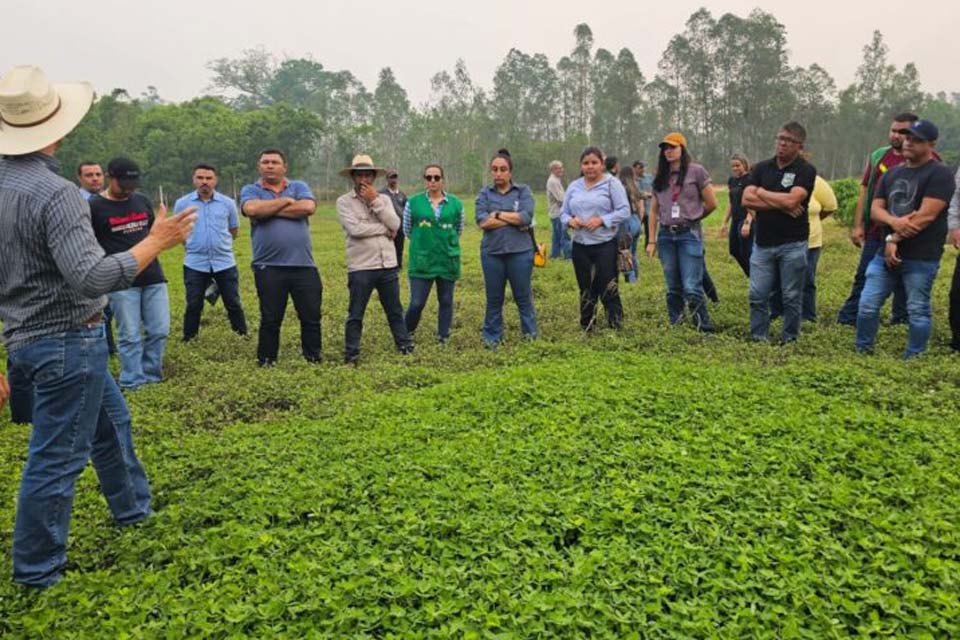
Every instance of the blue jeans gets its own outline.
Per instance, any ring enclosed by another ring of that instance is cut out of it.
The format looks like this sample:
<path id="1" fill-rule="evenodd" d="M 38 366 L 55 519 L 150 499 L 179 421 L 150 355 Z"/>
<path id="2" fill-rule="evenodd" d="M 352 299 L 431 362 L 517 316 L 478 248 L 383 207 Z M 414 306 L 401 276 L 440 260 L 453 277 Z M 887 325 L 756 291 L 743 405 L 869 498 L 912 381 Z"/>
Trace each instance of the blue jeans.
<path id="1" fill-rule="evenodd" d="M 754 340 L 765 341 L 769 339 L 770 311 L 770 299 L 778 276 L 781 284 L 784 316 L 784 320 L 780 338 L 782 342 L 789 342 L 797 339 L 800 331 L 801 313 L 804 279 L 806 271 L 807 241 L 803 240 L 770 247 L 753 246 L 750 261 L 750 283 L 749 294 L 751 335 Z"/>
<path id="2" fill-rule="evenodd" d="M 572 248 L 572 241 L 568 231 L 561 222 L 560 217 L 551 219 L 552 230 L 550 258 L 557 258 L 570 259 Z"/>
<path id="3" fill-rule="evenodd" d="M 170 326 L 170 313 L 167 287 L 164 282 L 143 287 L 134 287 L 112 293 L 109 296 L 117 326 L 117 345 L 121 369 L 119 379 L 120 388 L 135 389 L 144 384 L 162 381 L 162 362 Z"/>
<path id="4" fill-rule="evenodd" d="M 821 251 L 821 247 L 807 249 L 807 265 L 804 277 L 801 316 L 804 321 L 816 321 L 816 271 Z M 779 273 L 776 273 L 775 278 L 774 292 L 771 297 L 771 317 L 774 319 L 783 315 L 782 289 L 780 283 Z"/>
<path id="5" fill-rule="evenodd" d="M 25 373 L 15 368 L 12 361 L 8 356 L 7 363 L 7 379 L 10 389 L 9 403 L 12 422 L 18 424 L 28 424 L 32 422 L 33 408 L 33 387 Z"/>
<path id="6" fill-rule="evenodd" d="M 925 351 L 932 330 L 931 290 L 939 268 L 939 261 L 910 260 L 905 258 L 901 265 L 894 269 L 888 268 L 882 256 L 878 254 L 869 264 L 866 273 L 866 282 L 860 297 L 857 319 L 856 348 L 860 351 L 870 350 L 874 344 L 879 325 L 879 313 L 885 301 L 899 284 L 905 288 L 908 325 L 908 339 L 905 357 L 918 355 Z"/>
<path id="7" fill-rule="evenodd" d="M 486 299 L 486 307 L 482 333 L 483 340 L 487 344 L 499 343 L 503 336 L 503 307 L 505 300 L 505 290 L 508 280 L 520 315 L 521 331 L 524 336 L 535 338 L 538 334 L 537 319 L 532 300 L 532 290 L 533 250 L 491 255 L 481 250 L 481 264 L 484 276 Z"/>
<path id="8" fill-rule="evenodd" d="M 838 323 L 852 326 L 856 326 L 859 303 L 866 280 L 866 272 L 870 263 L 876 255 L 884 249 L 884 240 L 867 237 L 864 242 L 851 291 L 847 299 L 839 311 L 837 319 Z M 898 282 L 895 286 L 891 314 L 891 323 L 905 322 L 907 318 L 906 297 L 902 282 Z"/>
<path id="9" fill-rule="evenodd" d="M 672 232 L 662 226 L 657 236 L 657 250 L 664 274 L 666 289 L 666 302 L 670 324 L 677 324 L 682 318 L 685 301 L 689 308 L 694 325 L 699 329 L 705 331 L 713 331 L 713 326 L 704 299 L 704 249 L 702 240 L 689 230 Z"/>
<path id="10" fill-rule="evenodd" d="M 418 326 L 432 287 L 436 282 L 438 305 L 438 326 L 437 335 L 441 341 L 449 338 L 453 317 L 453 306 L 455 282 L 441 278 L 431 279 L 426 279 L 410 277 L 410 302 L 406 311 L 405 322 L 408 331 L 411 335 Z"/>
<path id="11" fill-rule="evenodd" d="M 11 363 L 27 378 L 34 389 L 33 429 L 21 482 L 13 538 L 13 569 L 15 582 L 46 588 L 60 580 L 66 563 L 67 539 L 76 479 L 92 457 L 101 489 L 116 522 L 121 525 L 136 523 L 150 515 L 150 489 L 143 469 L 134 451 L 130 417 L 124 398 L 108 370 L 108 351 L 102 323 L 45 337 L 11 353 Z"/>

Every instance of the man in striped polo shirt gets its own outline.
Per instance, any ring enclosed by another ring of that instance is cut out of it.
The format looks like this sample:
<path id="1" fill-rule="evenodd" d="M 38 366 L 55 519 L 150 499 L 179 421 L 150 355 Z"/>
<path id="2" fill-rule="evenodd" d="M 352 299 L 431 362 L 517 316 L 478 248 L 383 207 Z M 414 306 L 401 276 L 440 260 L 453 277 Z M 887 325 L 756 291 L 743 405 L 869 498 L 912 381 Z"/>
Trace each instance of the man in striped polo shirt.
<path id="1" fill-rule="evenodd" d="M 0 320 L 3 324 L 3 342 L 15 374 L 29 383 L 33 391 L 33 429 L 19 492 L 13 539 L 13 573 L 15 582 L 44 589 L 61 580 L 66 564 L 66 545 L 75 481 L 91 456 L 113 517 L 119 526 L 137 523 L 150 515 L 150 489 L 143 469 L 133 450 L 128 408 L 109 370 L 102 316 L 107 292 L 129 287 L 134 277 L 163 251 L 184 242 L 195 221 L 191 209 L 170 218 L 160 215 L 147 237 L 130 250 L 106 256 L 94 237 L 88 204 L 75 185 L 60 177 L 54 155 L 62 139 L 79 123 L 92 104 L 93 90 L 89 83 L 51 84 L 39 67 L 19 65 L 0 77 L 0 220 L 0 237 L 4 238 L 0 255 Z M 0 408 L 8 398 L 10 385 L 0 374 Z"/>

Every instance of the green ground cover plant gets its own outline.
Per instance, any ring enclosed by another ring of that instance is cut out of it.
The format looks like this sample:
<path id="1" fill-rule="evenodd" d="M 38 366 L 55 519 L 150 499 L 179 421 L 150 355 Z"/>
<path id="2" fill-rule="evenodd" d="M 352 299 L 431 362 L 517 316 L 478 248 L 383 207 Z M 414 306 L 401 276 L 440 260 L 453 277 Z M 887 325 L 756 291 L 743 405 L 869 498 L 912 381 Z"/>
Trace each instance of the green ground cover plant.
<path id="1" fill-rule="evenodd" d="M 379 305 L 369 306 L 359 368 L 340 365 L 347 298 L 343 235 L 328 204 L 310 224 L 324 285 L 324 364 L 311 366 L 298 357 L 298 326 L 291 308 L 284 326 L 279 366 L 266 371 L 255 367 L 255 341 L 232 335 L 222 306 L 206 307 L 200 337 L 187 347 L 177 341 L 183 307 L 182 252 L 164 256 L 174 318 L 164 383 L 129 395 L 138 449 L 154 488 L 155 517 L 133 530 L 113 528 L 90 468 L 79 481 L 70 541 L 70 570 L 61 585 L 42 593 L 21 590 L 8 580 L 14 507 L 29 431 L 0 417 L 0 536 L 5 574 L 0 581 L 0 635 L 17 638 L 486 637 L 731 638 L 960 637 L 960 438 L 960 362 L 947 348 L 946 298 L 955 251 L 947 250 L 934 294 L 935 330 L 928 355 L 903 362 L 904 327 L 882 327 L 875 357 L 855 356 L 852 331 L 832 322 L 850 286 L 857 255 L 843 228 L 830 221 L 820 266 L 819 321 L 805 325 L 799 343 L 785 347 L 747 343 L 747 282 L 717 236 L 718 214 L 707 228 L 709 266 L 722 298 L 711 310 L 720 333 L 711 337 L 667 325 L 660 263 L 642 258 L 640 284 L 621 286 L 626 316 L 622 332 L 580 333 L 572 265 L 554 260 L 533 275 L 542 340 L 522 343 L 512 299 L 506 305 L 507 343 L 495 354 L 480 348 L 483 292 L 478 233 L 470 224 L 464 236 L 464 276 L 457 290 L 454 335 L 445 347 L 434 342 L 436 302 L 428 304 L 411 357 L 396 354 Z M 237 243 L 243 299 L 252 327 L 258 319 L 246 226 Z M 538 198 L 539 240 L 550 240 L 542 198 Z"/>

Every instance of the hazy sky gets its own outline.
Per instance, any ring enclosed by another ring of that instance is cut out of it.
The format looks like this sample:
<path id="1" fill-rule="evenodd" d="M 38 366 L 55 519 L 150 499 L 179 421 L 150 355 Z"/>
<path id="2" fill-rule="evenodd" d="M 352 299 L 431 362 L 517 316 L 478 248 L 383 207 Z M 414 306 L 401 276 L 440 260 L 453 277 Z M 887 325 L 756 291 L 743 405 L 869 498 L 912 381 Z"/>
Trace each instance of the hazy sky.
<path id="1" fill-rule="evenodd" d="M 704 5 L 717 17 L 728 12 L 746 16 L 759 3 L 747 0 L 634 2 L 532 1 L 487 0 L 482 2 L 455 0 L 368 2 L 333 0 L 272 2 L 197 0 L 66 2 L 62 0 L 1 1 L 4 30 L 0 40 L 0 69 L 23 63 L 40 64 L 54 80 L 90 80 L 101 93 L 120 86 L 136 97 L 149 85 L 157 86 L 162 99 L 178 101 L 203 93 L 211 78 L 206 63 L 217 57 L 238 57 L 244 48 L 262 46 L 279 56 L 312 57 L 330 70 L 351 70 L 372 92 L 380 68 L 390 65 L 415 104 L 428 99 L 430 77 L 439 70 L 451 68 L 458 57 L 464 58 L 475 82 L 490 88 L 494 70 L 512 46 L 529 53 L 545 53 L 554 64 L 573 47 L 572 28 L 582 21 L 590 25 L 597 45 L 615 52 L 624 46 L 632 49 L 645 76 L 650 80 L 670 37 L 682 31 L 687 17 Z M 805 0 L 765 4 L 787 29 L 791 64 L 805 66 L 816 61 L 827 69 L 841 88 L 851 81 L 874 28 L 883 33 L 894 63 L 916 62 L 925 91 L 960 91 L 960 3 L 955 0 L 922 0 L 913 4 L 883 0 Z M 909 25 L 912 19 L 925 26 Z"/>

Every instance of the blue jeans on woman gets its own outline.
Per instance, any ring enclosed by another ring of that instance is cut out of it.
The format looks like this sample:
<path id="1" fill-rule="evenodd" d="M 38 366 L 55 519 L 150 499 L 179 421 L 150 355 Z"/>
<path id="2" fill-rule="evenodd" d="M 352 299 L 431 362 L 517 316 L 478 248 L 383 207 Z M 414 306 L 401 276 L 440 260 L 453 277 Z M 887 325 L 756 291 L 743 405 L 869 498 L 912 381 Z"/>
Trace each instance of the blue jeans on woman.
<path id="1" fill-rule="evenodd" d="M 490 347 L 502 341 L 503 335 L 503 311 L 506 283 L 510 283 L 511 290 L 520 315 L 521 331 L 525 337 L 536 338 L 538 334 L 537 319 L 532 300 L 533 249 L 526 251 L 493 255 L 481 250 L 481 264 L 484 276 L 486 299 L 486 307 L 482 333 L 483 342 Z"/>
<path id="2" fill-rule="evenodd" d="M 904 259 L 898 268 L 888 268 L 882 255 L 876 255 L 867 267 L 865 284 L 860 297 L 857 319 L 856 347 L 859 352 L 872 350 L 880 323 L 879 318 L 880 310 L 888 297 L 901 285 L 905 290 L 908 328 L 908 340 L 904 357 L 917 356 L 925 351 L 932 330 L 931 295 L 932 287 L 940 265 L 939 261 L 932 261 Z"/>
<path id="3" fill-rule="evenodd" d="M 121 367 L 118 385 L 124 389 L 136 389 L 144 384 L 162 382 L 162 362 L 170 327 L 170 310 L 166 282 L 140 287 L 134 287 L 109 294 L 110 304 L 113 310 L 117 326 L 117 348 Z"/>
<path id="4" fill-rule="evenodd" d="M 60 580 L 66 563 L 67 539 L 76 479 L 91 458 L 100 482 L 100 488 L 118 525 L 134 524 L 150 515 L 150 491 L 146 476 L 133 448 L 130 415 L 123 397 L 108 370 L 108 351 L 102 323 L 42 338 L 10 353 L 11 363 L 34 388 L 33 428 L 20 487 L 13 538 L 13 570 L 15 582 L 46 588 Z"/>
<path id="5" fill-rule="evenodd" d="M 423 310 L 428 299 L 432 286 L 436 282 L 438 305 L 438 326 L 437 335 L 440 341 L 445 341 L 449 338 L 453 317 L 453 306 L 455 282 L 441 278 L 427 279 L 410 277 L 410 302 L 406 311 L 405 322 L 408 333 L 413 334 L 419 324 Z"/>
<path id="6" fill-rule="evenodd" d="M 661 227 L 657 237 L 657 250 L 664 274 L 666 289 L 666 302 L 670 324 L 678 324 L 683 316 L 685 302 L 689 308 L 693 325 L 700 330 L 709 332 L 714 330 L 704 299 L 704 249 L 702 240 L 689 229 L 683 229 L 671 232 L 667 227 Z"/>
<path id="7" fill-rule="evenodd" d="M 572 250 L 572 241 L 568 231 L 561 222 L 560 217 L 551 219 L 552 232 L 551 239 L 551 247 L 550 258 L 553 259 L 559 258 L 570 259 Z"/>
<path id="8" fill-rule="evenodd" d="M 800 333 L 802 299 L 804 278 L 806 272 L 807 240 L 803 240 L 769 247 L 753 246 L 750 262 L 750 284 L 749 293 L 751 336 L 756 341 L 769 341 L 769 326 L 771 321 L 770 300 L 778 276 L 781 284 L 784 314 L 784 319 L 780 340 L 785 343 L 796 340 Z"/>

